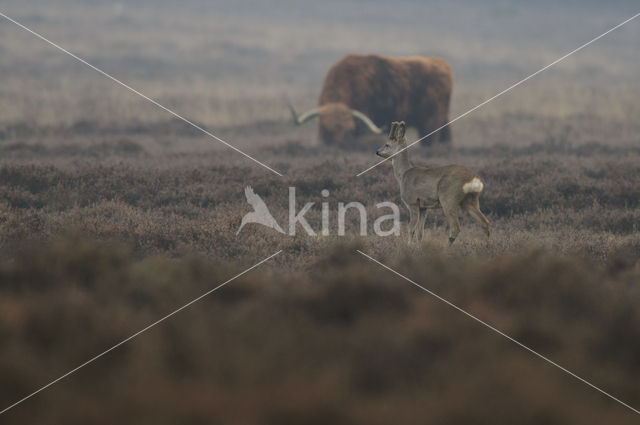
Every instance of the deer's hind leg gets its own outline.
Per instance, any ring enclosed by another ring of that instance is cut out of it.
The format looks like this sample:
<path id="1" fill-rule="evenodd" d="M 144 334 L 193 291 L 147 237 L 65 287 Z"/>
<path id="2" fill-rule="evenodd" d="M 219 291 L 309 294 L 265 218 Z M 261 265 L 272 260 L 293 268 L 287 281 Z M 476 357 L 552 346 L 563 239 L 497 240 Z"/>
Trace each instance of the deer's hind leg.
<path id="1" fill-rule="evenodd" d="M 462 205 L 463 209 L 468 212 L 473 219 L 483 228 L 488 238 L 490 235 L 490 225 L 488 219 L 484 215 L 479 208 L 479 194 L 468 195 L 468 197 L 463 201 Z"/>
<path id="2" fill-rule="evenodd" d="M 449 229 L 449 241 L 450 245 L 454 242 L 460 231 L 460 226 L 458 214 L 459 208 L 460 203 L 456 199 L 445 202 L 440 201 L 445 215 L 448 221 Z"/>

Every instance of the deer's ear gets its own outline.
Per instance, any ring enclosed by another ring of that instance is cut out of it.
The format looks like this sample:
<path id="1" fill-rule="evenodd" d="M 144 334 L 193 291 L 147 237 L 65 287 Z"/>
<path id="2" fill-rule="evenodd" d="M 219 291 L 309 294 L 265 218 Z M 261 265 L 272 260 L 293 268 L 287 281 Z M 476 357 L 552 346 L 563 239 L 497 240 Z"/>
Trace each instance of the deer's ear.
<path id="1" fill-rule="evenodd" d="M 389 134 L 389 139 L 394 139 L 397 128 L 398 123 L 396 122 L 392 122 Z"/>

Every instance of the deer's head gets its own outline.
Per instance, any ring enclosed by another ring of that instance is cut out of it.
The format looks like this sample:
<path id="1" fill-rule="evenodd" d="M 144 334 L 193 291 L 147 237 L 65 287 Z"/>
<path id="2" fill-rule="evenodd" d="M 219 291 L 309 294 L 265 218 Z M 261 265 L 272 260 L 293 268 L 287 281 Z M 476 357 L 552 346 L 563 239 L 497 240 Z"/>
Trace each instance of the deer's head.
<path id="1" fill-rule="evenodd" d="M 405 121 L 399 122 L 393 122 L 388 136 L 387 142 L 381 148 L 376 151 L 376 154 L 384 158 L 388 158 L 394 155 L 406 146 L 405 135 Z"/>

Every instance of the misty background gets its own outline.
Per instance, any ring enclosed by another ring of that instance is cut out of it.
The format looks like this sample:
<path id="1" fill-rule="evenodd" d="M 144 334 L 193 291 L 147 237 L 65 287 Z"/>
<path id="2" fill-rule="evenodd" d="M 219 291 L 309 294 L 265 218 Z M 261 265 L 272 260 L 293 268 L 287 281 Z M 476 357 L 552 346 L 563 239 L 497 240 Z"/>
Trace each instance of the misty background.
<path id="1" fill-rule="evenodd" d="M 306 1 L 143 1 L 127 2 L 75 0 L 31 1 L 3 0 L 1 11 L 177 112 L 215 129 L 258 121 L 281 121 L 290 119 L 282 97 L 287 94 L 301 110 L 315 105 L 324 76 L 331 65 L 347 53 L 375 53 L 397 56 L 425 55 L 442 57 L 452 65 L 455 78 L 452 118 L 546 65 L 636 13 L 634 1 L 597 2 L 593 1 L 552 2 L 508 1 Z M 82 121 L 109 123 L 156 122 L 171 118 L 164 112 L 5 20 L 0 23 L 0 125 L 30 122 L 52 126 L 70 125 Z M 636 79 L 640 57 L 635 54 L 640 26 L 631 22 L 468 117 L 481 121 L 504 111 L 562 118 L 583 114 L 620 120 L 622 126 L 634 125 L 631 118 L 639 115 L 637 100 L 640 89 Z"/>

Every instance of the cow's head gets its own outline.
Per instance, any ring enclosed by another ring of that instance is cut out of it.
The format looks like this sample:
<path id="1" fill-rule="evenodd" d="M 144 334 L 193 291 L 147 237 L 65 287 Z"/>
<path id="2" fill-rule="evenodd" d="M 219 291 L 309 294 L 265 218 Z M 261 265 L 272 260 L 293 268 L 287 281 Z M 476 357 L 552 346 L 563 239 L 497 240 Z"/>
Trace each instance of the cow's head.
<path id="1" fill-rule="evenodd" d="M 298 115 L 291 103 L 288 104 L 292 114 L 295 124 L 300 125 L 314 118 L 319 118 L 319 133 L 321 138 L 325 143 L 332 144 L 336 144 L 354 135 L 357 127 L 357 122 L 362 122 L 367 129 L 375 134 L 381 134 L 382 130 L 375 125 L 366 115 L 359 111 L 352 109 L 345 104 L 340 102 L 324 104 L 300 115 Z"/>

